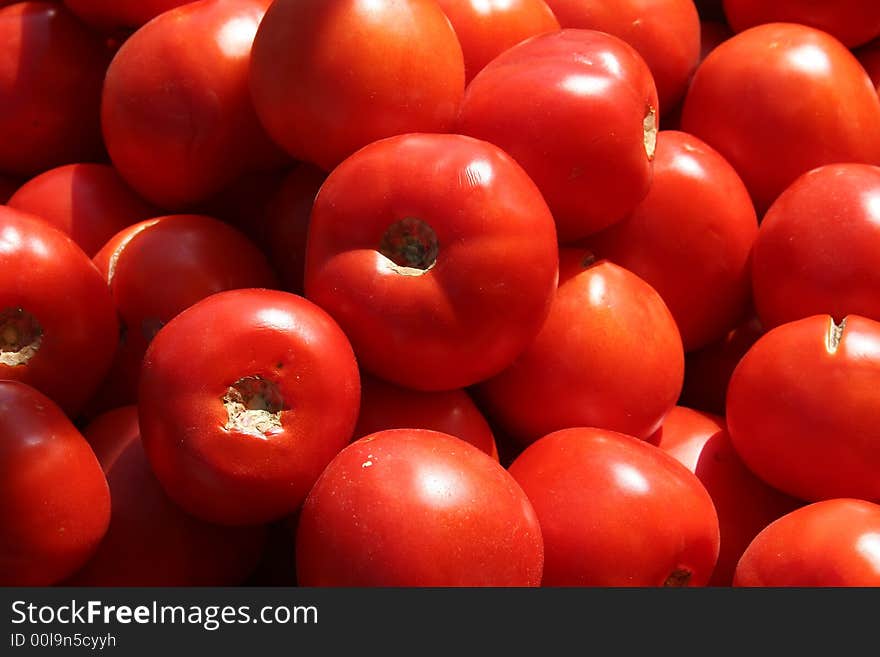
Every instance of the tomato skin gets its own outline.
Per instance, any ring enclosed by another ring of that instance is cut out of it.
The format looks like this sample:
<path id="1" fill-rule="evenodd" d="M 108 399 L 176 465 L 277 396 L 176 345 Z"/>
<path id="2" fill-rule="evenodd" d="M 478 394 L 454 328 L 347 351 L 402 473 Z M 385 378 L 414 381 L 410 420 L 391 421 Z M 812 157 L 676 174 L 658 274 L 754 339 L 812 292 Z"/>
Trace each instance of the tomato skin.
<path id="1" fill-rule="evenodd" d="M 818 166 L 838 162 L 880 163 L 880 100 L 866 73 L 850 51 L 828 34 L 802 25 L 774 23 L 751 28 L 732 37 L 714 49 L 697 69 L 685 100 L 682 117 L 682 130 L 698 137 L 720 152 L 735 168 L 750 191 L 759 216 L 763 215 L 776 197 L 800 175 Z"/>
<path id="2" fill-rule="evenodd" d="M 809 502 L 838 497 L 854 497 L 871 500 L 880 498 L 880 481 L 876 476 L 880 462 L 880 409 L 875 392 L 880 382 L 880 323 L 854 315 L 847 316 L 838 344 L 834 344 L 835 330 L 832 318 L 826 315 L 817 315 L 782 325 L 765 333 L 741 360 L 734 372 L 728 388 L 727 409 L 728 428 L 735 448 L 749 469 L 769 484 L 791 495 Z"/>
<path id="3" fill-rule="evenodd" d="M 661 131 L 658 136 L 654 165 L 654 177 L 649 193 L 629 216 L 585 242 L 598 257 L 606 258 L 635 273 L 655 288 L 669 308 L 680 330 L 685 350 L 691 351 L 721 338 L 744 314 L 749 299 L 751 282 L 749 255 L 758 230 L 757 218 L 747 190 L 733 168 L 713 149 L 696 137 L 677 131 Z"/>
<path id="4" fill-rule="evenodd" d="M 492 431 L 485 419 L 466 391 L 461 389 L 436 392 L 422 392 L 396 386 L 368 375 L 361 375 L 361 404 L 357 424 L 354 431 L 354 440 L 382 430 L 413 428 L 431 430 L 452 435 L 473 445 L 498 461 L 499 456 Z"/>
<path id="5" fill-rule="evenodd" d="M 710 497 L 696 476 L 659 448 L 627 435 L 601 429 L 576 427 L 553 432 L 525 448 L 508 469 L 527 494 L 539 519 L 545 547 L 543 586 L 617 586 L 706 585 L 711 574 L 719 551 L 718 519 Z"/>
<path id="6" fill-rule="evenodd" d="M 360 389 L 357 365 L 349 341 L 329 315 L 302 297 L 280 291 L 254 289 L 219 292 L 183 311 L 159 331 L 146 352 L 139 389 L 139 419 L 143 443 L 152 468 L 169 497 L 191 514 L 209 522 L 231 525 L 262 524 L 285 516 L 297 509 L 324 467 L 349 441 L 357 418 Z M 246 377 L 258 377 L 273 387 L 280 401 L 276 425 L 262 430 L 258 424 L 249 432 L 233 422 L 235 412 L 224 403 L 234 385 Z"/>
<path id="7" fill-rule="evenodd" d="M 110 497 L 106 480 L 92 450 L 79 432 L 56 404 L 33 388 L 17 381 L 0 380 L 0 586 L 47 586 L 56 584 L 83 564 L 95 550 L 107 529 L 110 517 Z"/>
<path id="8" fill-rule="evenodd" d="M 447 434 L 426 430 L 400 429 L 377 432 L 352 443 L 327 466 L 302 507 L 297 534 L 297 580 L 303 586 L 539 586 L 545 553 L 537 518 L 523 491 L 506 470 L 479 449 Z"/>
<path id="9" fill-rule="evenodd" d="M 673 108 L 683 97 L 690 78 L 698 64 L 700 52 L 700 22 L 697 9 L 692 0 L 547 0 L 563 28 L 589 29 L 609 33 L 624 40 L 638 51 L 650 70 L 656 85 L 661 113 Z"/>
<path id="10" fill-rule="evenodd" d="M 591 426 L 624 432 L 643 439 L 655 432 L 679 396 L 683 379 L 684 357 L 680 336 L 671 314 L 656 291 L 632 273 L 606 260 L 584 266 L 584 250 L 562 249 L 560 267 L 560 285 L 547 319 L 537 337 L 509 368 L 475 388 L 478 401 L 491 420 L 518 442 L 526 445 L 551 432 L 572 426 Z"/>
<path id="11" fill-rule="evenodd" d="M 720 532 L 720 550 L 716 565 L 708 584 L 712 586 L 731 586 L 737 562 L 754 537 L 770 523 L 799 507 L 803 503 L 770 487 L 748 470 L 734 449 L 722 418 L 677 405 L 667 416 L 657 435 L 650 441 L 674 457 L 696 475 L 710 495 L 718 516 Z"/>
<path id="12" fill-rule="evenodd" d="M 880 35 L 880 7 L 877 3 L 863 0 L 838 0 L 832 4 L 821 0 L 776 0 L 772 3 L 761 0 L 723 0 L 723 7 L 728 22 L 736 33 L 760 24 L 782 22 L 802 24 L 829 33 L 849 48 L 861 45 Z"/>
<path id="13" fill-rule="evenodd" d="M 0 43 L 4 44 L 0 62 L 0 172 L 27 177 L 66 163 L 88 161 L 101 156 L 101 136 L 99 118 L 101 88 L 109 57 L 101 39 L 90 31 L 62 6 L 48 2 L 22 2 L 0 9 Z"/>
<path id="14" fill-rule="evenodd" d="M 384 139 L 362 149 L 333 171 L 320 189 L 311 215 L 306 258 L 305 288 L 307 297 L 332 314 L 350 337 L 362 369 L 396 384 L 424 391 L 456 389 L 473 384 L 507 367 L 537 333 L 548 312 L 557 281 L 558 255 L 553 219 L 538 189 L 518 164 L 496 146 L 460 135 L 412 134 Z M 424 254 L 436 252 L 434 264 L 423 270 L 398 265 L 381 252 L 389 234 L 409 221 L 436 236 L 422 237 Z"/>
<path id="15" fill-rule="evenodd" d="M 829 314 L 838 322 L 850 313 L 880 321 L 880 301 L 876 292 L 880 285 L 880 271 L 877 266 L 877 254 L 880 248 L 880 167 L 848 163 L 820 167 L 801 176 L 777 198 L 763 219 L 754 247 L 752 273 L 755 306 L 763 324 L 768 328 L 816 314 Z"/>
<path id="16" fill-rule="evenodd" d="M 81 409 L 109 369 L 118 338 L 118 323 L 113 301 L 98 271 L 78 246 L 66 235 L 40 218 L 0 205 L 0 268 L 5 280 L 0 289 L 0 355 L 0 379 L 17 380 L 37 388 L 73 416 Z M 13 352 L 19 355 L 10 359 Z"/>
<path id="17" fill-rule="evenodd" d="M 263 0 L 199 0 L 164 13 L 138 30 L 121 45 L 109 67 L 103 91 L 101 115 L 104 139 L 113 164 L 131 187 L 150 202 L 171 211 L 186 209 L 213 196 L 247 170 L 274 167 L 284 160 L 262 129 L 250 101 L 248 78 L 252 41 L 267 5 Z"/>
<path id="18" fill-rule="evenodd" d="M 102 30 L 111 30 L 119 28 L 137 28 L 162 13 L 192 1 L 190 0 L 64 0 L 65 5 L 85 22 Z"/>
<path id="19" fill-rule="evenodd" d="M 38 175 L 21 186 L 9 200 L 8 206 L 42 217 L 67 234 L 90 256 L 94 256 L 103 245 L 117 232 L 130 225 L 162 213 L 147 203 L 130 190 L 113 168 L 103 164 L 81 163 L 61 166 Z"/>
<path id="20" fill-rule="evenodd" d="M 265 528 L 261 526 L 234 528 L 208 524 L 185 513 L 168 498 L 151 471 L 140 438 L 136 406 L 131 405 L 112 410 L 94 419 L 84 430 L 85 437 L 95 449 L 109 483 L 112 511 L 108 531 L 90 560 L 64 583 L 73 586 L 231 586 L 241 584 L 257 564 L 266 536 Z"/>
<path id="21" fill-rule="evenodd" d="M 550 8 L 544 0 L 507 0 L 488 2 L 481 0 L 437 0 L 439 4 L 450 21 L 461 45 L 464 57 L 466 84 L 495 57 L 523 40 L 535 35 L 560 30 L 560 25 Z"/>
<path id="22" fill-rule="evenodd" d="M 507 50 L 485 67 L 468 85 L 459 118 L 458 131 L 498 145 L 520 163 L 540 189 L 555 218 L 560 242 L 566 244 L 591 234 L 625 217 L 648 193 L 652 172 L 652 154 L 646 146 L 644 121 L 659 105 L 649 68 L 633 48 L 616 37 L 589 30 L 569 29 L 550 34 L 539 35 Z"/>
<path id="23" fill-rule="evenodd" d="M 737 565 L 734 586 L 743 587 L 880 587 L 880 547 L 876 538 L 880 533 L 880 505 L 858 499 L 837 498 L 814 503 L 793 511 L 769 525 L 753 540 Z"/>
<path id="24" fill-rule="evenodd" d="M 460 44 L 446 16 L 434 0 L 276 0 L 268 11 L 255 39 L 250 75 L 253 104 L 268 133 L 294 158 L 314 164 L 328 172 L 358 149 L 379 139 L 410 132 L 447 132 L 452 128 L 464 91 L 464 62 Z"/>

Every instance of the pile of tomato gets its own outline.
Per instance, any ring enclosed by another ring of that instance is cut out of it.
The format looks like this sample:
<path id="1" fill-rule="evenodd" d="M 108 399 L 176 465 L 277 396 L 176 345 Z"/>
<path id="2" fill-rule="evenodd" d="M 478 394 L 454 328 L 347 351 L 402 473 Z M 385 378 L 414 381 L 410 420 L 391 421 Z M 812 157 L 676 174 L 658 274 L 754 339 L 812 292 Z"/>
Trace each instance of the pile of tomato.
<path id="1" fill-rule="evenodd" d="M 880 586 L 880 121 L 880 2 L 631 0 L 0 0 L 0 586 Z"/>

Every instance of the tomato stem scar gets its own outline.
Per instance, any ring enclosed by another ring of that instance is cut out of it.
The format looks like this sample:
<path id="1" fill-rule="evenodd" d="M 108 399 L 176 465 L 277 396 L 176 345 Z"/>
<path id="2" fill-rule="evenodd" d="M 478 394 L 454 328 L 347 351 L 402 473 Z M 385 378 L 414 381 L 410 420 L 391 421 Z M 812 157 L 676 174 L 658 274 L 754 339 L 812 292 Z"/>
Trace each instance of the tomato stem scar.
<path id="1" fill-rule="evenodd" d="M 284 401 L 276 384 L 259 376 L 248 376 L 240 379 L 231 385 L 222 399 L 228 415 L 224 430 L 242 433 L 264 439 L 282 430 L 281 413 L 284 407 Z"/>
<path id="2" fill-rule="evenodd" d="M 411 217 L 407 217 L 390 225 L 383 236 L 379 248 L 379 252 L 394 263 L 396 272 L 403 275 L 417 276 L 422 275 L 433 267 L 436 262 L 439 251 L 439 244 L 436 234 L 431 226 L 422 220 Z"/>
<path id="3" fill-rule="evenodd" d="M 43 329 L 33 315 L 21 308 L 8 308 L 0 312 L 0 364 L 10 366 L 21 366 L 27 364 L 39 350 L 42 342 Z"/>

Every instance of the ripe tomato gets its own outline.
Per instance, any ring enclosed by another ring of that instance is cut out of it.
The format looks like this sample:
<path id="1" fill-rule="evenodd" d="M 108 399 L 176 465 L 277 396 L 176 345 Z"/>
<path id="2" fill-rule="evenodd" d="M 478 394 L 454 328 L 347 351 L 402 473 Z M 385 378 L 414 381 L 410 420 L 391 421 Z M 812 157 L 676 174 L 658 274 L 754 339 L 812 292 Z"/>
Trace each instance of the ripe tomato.
<path id="1" fill-rule="evenodd" d="M 270 135 L 293 156 L 329 171 L 359 148 L 379 139 L 409 132 L 445 132 L 452 128 L 464 90 L 464 62 L 460 44 L 447 18 L 434 0 L 276 0 L 268 11 L 255 38 L 251 68 L 251 87 L 255 108 Z"/>
<path id="2" fill-rule="evenodd" d="M 110 516 L 110 497 L 106 480 L 92 450 L 79 432 L 56 404 L 33 388 L 15 381 L 0 380 L 0 586 L 46 586 L 55 584 L 80 567 L 96 549 L 107 529 Z"/>
<path id="3" fill-rule="evenodd" d="M 650 185 L 656 133 L 658 103 L 653 79 L 643 60 L 633 48 L 616 37 L 589 30 L 571 29 L 537 36 L 507 50 L 489 64 L 468 85 L 459 120 L 458 131 L 497 144 L 521 164 L 541 190 L 555 218 L 560 241 L 566 243 L 584 237 L 620 220 L 644 198 Z"/>
<path id="4" fill-rule="evenodd" d="M 755 306 L 763 324 L 768 329 L 787 322 L 817 314 L 829 314 L 839 323 L 848 313 L 880 320 L 880 270 L 877 266 L 877 255 L 880 250 L 880 167 L 860 164 L 836 164 L 817 168 L 800 177 L 778 197 L 765 216 L 755 243 L 752 261 L 752 277 Z"/>
<path id="5" fill-rule="evenodd" d="M 141 364 L 146 349 L 156 332 L 177 314 L 205 297 L 224 290 L 275 286 L 276 279 L 263 254 L 238 231 L 218 220 L 202 215 L 171 215 L 144 221 L 122 230 L 104 246 L 94 259 L 112 294 L 122 325 L 123 330 L 113 367 L 100 395 L 102 405 L 111 407 L 135 402 Z"/>
<path id="6" fill-rule="evenodd" d="M 4 277 L 0 289 L 0 379 L 19 380 L 36 388 L 59 404 L 68 414 L 75 415 L 93 392 L 109 369 L 118 339 L 118 324 L 113 301 L 101 276 L 85 254 L 69 237 L 40 218 L 0 205 L 0 271 Z"/>
<path id="7" fill-rule="evenodd" d="M 67 234 L 90 256 L 94 256 L 103 245 L 120 230 L 139 221 L 162 214 L 131 191 L 111 166 L 100 164 L 72 164 L 52 169 L 37 176 L 21 186 L 9 200 L 8 206 L 42 217 Z"/>
<path id="8" fill-rule="evenodd" d="M 722 418 L 677 405 L 667 416 L 661 428 L 650 441 L 674 457 L 696 475 L 710 495 L 718 516 L 720 532 L 720 549 L 717 564 L 708 583 L 712 586 L 730 586 L 738 560 L 754 537 L 771 522 L 802 505 L 802 503 L 770 487 L 748 470 L 734 450 Z"/>
<path id="9" fill-rule="evenodd" d="M 118 50 L 108 70 L 102 100 L 103 135 L 112 161 L 125 180 L 143 197 L 164 208 L 178 210 L 204 200 L 249 169 L 276 166 L 282 159 L 263 131 L 251 104 L 248 85 L 248 71 L 253 40 L 268 0 L 199 0 L 161 14 L 126 40 Z"/>
<path id="10" fill-rule="evenodd" d="M 734 31 L 738 32 L 760 24 L 777 22 L 802 24 L 827 32 L 838 39 L 849 48 L 864 44 L 880 34 L 880 3 L 862 0 L 837 0 L 833 3 L 822 0 L 775 0 L 771 3 L 764 0 L 723 0 L 723 8 L 728 21 Z"/>
<path id="11" fill-rule="evenodd" d="M 140 438 L 136 406 L 125 406 L 99 416 L 85 428 L 84 435 L 95 449 L 108 480 L 112 507 L 109 529 L 92 557 L 66 584 L 76 586 L 229 586 L 241 584 L 254 568 L 261 554 L 266 535 L 265 527 L 225 527 L 209 524 L 185 513 L 168 498 L 151 471 Z"/>
<path id="12" fill-rule="evenodd" d="M 702 139 L 721 153 L 737 170 L 750 192 L 759 215 L 763 214 L 778 195 L 800 175 L 820 165 L 838 162 L 880 163 L 880 100 L 866 73 L 852 53 L 827 33 L 801 25 L 779 23 L 758 26 L 735 35 L 711 52 L 697 70 L 685 100 L 682 117 L 681 129 Z"/>
<path id="13" fill-rule="evenodd" d="M 734 446 L 748 467 L 770 485 L 806 501 L 814 501 L 836 497 L 880 498 L 880 400 L 876 393 L 880 383 L 880 323 L 851 314 L 838 327 L 828 315 L 817 315 L 773 328 L 759 339 L 739 363 L 730 380 L 727 403 L 727 422 Z"/>
<path id="14" fill-rule="evenodd" d="M 327 467 L 308 496 L 300 516 L 296 543 L 298 583 L 307 586 L 535 586 L 541 581 L 544 552 L 538 520 L 525 494 L 510 474 L 489 456 L 464 441 L 439 432 L 411 429 L 395 429 L 372 434 L 349 445 Z"/>
<path id="15" fill-rule="evenodd" d="M 673 108 L 683 97 L 690 79 L 699 62 L 700 48 L 700 19 L 693 0 L 547 0 L 563 28 L 595 29 L 619 37 L 636 49 L 648 65 L 656 85 L 661 113 Z"/>
<path id="16" fill-rule="evenodd" d="M 0 172 L 24 176 L 31 176 L 59 165 L 90 160 L 101 155 L 99 112 L 101 88 L 109 60 L 109 54 L 99 36 L 91 32 L 62 6 L 48 2 L 21 2 L 0 9 L 0 124 Z"/>
<path id="17" fill-rule="evenodd" d="M 461 45 L 464 57 L 466 79 L 467 83 L 493 59 L 502 52 L 531 36 L 560 29 L 560 24 L 544 0 L 447 0 L 437 1 L 450 21 Z"/>
<path id="18" fill-rule="evenodd" d="M 606 258 L 635 273 L 657 290 L 675 318 L 686 351 L 694 350 L 721 338 L 744 314 L 750 294 L 749 254 L 758 230 L 757 218 L 747 190 L 731 165 L 713 149 L 697 138 L 681 132 L 663 131 L 658 134 L 653 180 L 649 193 L 628 217 L 590 239 L 586 244 L 599 257 Z"/>
<path id="19" fill-rule="evenodd" d="M 397 386 L 368 375 L 361 375 L 362 392 L 360 411 L 354 433 L 354 440 L 382 430 L 412 428 L 434 430 L 457 437 L 473 445 L 497 460 L 499 456 L 492 431 L 487 422 L 466 391 L 460 389 L 436 392 L 423 392 Z"/>
<path id="20" fill-rule="evenodd" d="M 302 297 L 280 291 L 251 289 L 221 292 L 204 299 L 178 315 L 159 331 L 145 355 L 139 392 L 139 422 L 146 452 L 155 474 L 170 497 L 186 511 L 206 521 L 232 525 L 261 524 L 296 511 L 324 467 L 350 441 L 358 412 L 360 386 L 357 364 L 346 336 L 325 312 Z"/>
<path id="21" fill-rule="evenodd" d="M 880 505 L 857 499 L 833 499 L 811 504 L 792 512 L 770 524 L 751 543 L 737 566 L 734 585 L 742 587 L 779 587 L 786 586 L 809 587 L 880 587 Z"/>
<path id="22" fill-rule="evenodd" d="M 489 418 L 520 443 L 527 444 L 550 432 L 574 426 L 599 427 L 627 433 L 643 439 L 655 432 L 676 402 L 681 389 L 684 364 L 683 346 L 674 319 L 656 291 L 634 274 L 608 261 L 592 262 L 592 255 L 581 250 L 565 249 L 561 252 L 560 285 L 548 317 L 537 337 L 508 369 L 476 387 L 477 396 Z"/>
<path id="23" fill-rule="evenodd" d="M 511 363 L 537 333 L 548 312 L 557 281 L 558 258 L 553 219 L 538 189 L 518 164 L 493 144 L 458 135 L 410 134 L 382 140 L 365 147 L 334 170 L 320 189 L 312 211 L 307 250 L 305 288 L 307 296 L 335 317 L 352 341 L 362 368 L 396 384 L 421 390 L 446 390 L 468 386 L 496 373 Z"/>
<path id="24" fill-rule="evenodd" d="M 84 21 L 103 30 L 110 30 L 120 28 L 137 28 L 162 13 L 184 4 L 192 0 L 64 0 L 64 4 Z"/>
<path id="25" fill-rule="evenodd" d="M 594 428 L 571 428 L 549 434 L 526 448 L 508 469 L 526 493 L 538 516 L 545 547 L 543 586 L 701 586 L 707 584 L 719 553 L 719 523 L 711 498 L 695 475 L 662 450 L 628 435 Z"/>

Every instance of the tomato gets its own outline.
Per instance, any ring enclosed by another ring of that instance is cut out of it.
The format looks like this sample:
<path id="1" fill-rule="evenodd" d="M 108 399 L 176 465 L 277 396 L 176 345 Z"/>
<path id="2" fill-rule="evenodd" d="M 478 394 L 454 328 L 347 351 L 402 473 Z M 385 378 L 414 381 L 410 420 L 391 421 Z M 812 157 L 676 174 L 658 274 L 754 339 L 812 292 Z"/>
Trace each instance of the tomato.
<path id="1" fill-rule="evenodd" d="M 361 375 L 362 392 L 360 411 L 354 433 L 355 439 L 383 430 L 402 428 L 413 428 L 433 430 L 452 435 L 473 445 L 497 460 L 499 456 L 492 431 L 485 419 L 466 391 L 460 389 L 436 392 L 422 392 L 399 387 L 368 375 Z"/>
<path id="2" fill-rule="evenodd" d="M 547 0 L 563 27 L 597 30 L 619 37 L 637 50 L 649 67 L 657 88 L 661 118 L 667 109 L 672 109 L 684 95 L 690 78 L 698 64 L 700 52 L 700 19 L 693 0 Z"/>
<path id="3" fill-rule="evenodd" d="M 439 4 L 451 22 L 462 48 L 467 83 L 495 57 L 512 46 L 534 35 L 560 30 L 560 25 L 552 11 L 544 0 L 450 0 L 437 0 Z"/>
<path id="4" fill-rule="evenodd" d="M 734 446 L 748 467 L 770 485 L 807 502 L 837 497 L 855 497 L 871 500 L 880 498 L 880 399 L 876 394 L 880 381 L 880 323 L 852 314 L 837 326 L 828 315 L 816 315 L 780 326 L 765 333 L 741 360 L 730 380 L 727 403 L 727 423 Z"/>
<path id="5" fill-rule="evenodd" d="M 685 371 L 683 387 L 679 402 L 683 405 L 719 415 L 725 414 L 728 383 L 736 366 L 744 355 L 763 334 L 764 330 L 759 320 L 750 312 L 743 321 L 730 331 L 720 340 L 698 350 L 687 353 L 685 357 Z"/>
<path id="6" fill-rule="evenodd" d="M 118 337 L 118 325 L 113 301 L 100 274 L 85 254 L 69 237 L 40 218 L 0 205 L 0 270 L 4 279 L 0 291 L 0 379 L 18 380 L 35 387 L 62 407 L 68 414 L 75 415 L 97 387 L 110 367 Z"/>
<path id="7" fill-rule="evenodd" d="M 598 427 L 627 433 L 643 439 L 655 432 L 678 398 L 682 385 L 684 358 L 680 335 L 670 312 L 655 290 L 634 274 L 608 261 L 592 261 L 592 255 L 581 250 L 565 249 L 561 251 L 560 284 L 549 315 L 538 336 L 509 368 L 475 388 L 477 397 L 490 420 L 523 445 L 555 430 L 579 426 Z"/>
<path id="8" fill-rule="evenodd" d="M 538 516 L 545 547 L 543 586 L 701 586 L 707 584 L 719 552 L 719 523 L 711 498 L 695 475 L 662 450 L 628 435 L 595 428 L 570 428 L 548 434 L 525 449 L 508 469 L 526 493 Z"/>
<path id="9" fill-rule="evenodd" d="M 734 450 L 722 418 L 677 405 L 667 416 L 661 428 L 651 442 L 673 456 L 697 476 L 710 495 L 718 516 L 720 532 L 720 550 L 716 566 L 708 583 L 712 586 L 730 586 L 738 560 L 754 537 L 771 522 L 799 507 L 802 503 L 770 487 L 749 471 Z"/>
<path id="10" fill-rule="evenodd" d="M 654 177 L 649 193 L 630 215 L 588 241 L 589 248 L 599 257 L 606 258 L 635 273 L 655 288 L 669 308 L 680 330 L 685 350 L 691 351 L 721 338 L 744 314 L 750 295 L 749 255 L 758 230 L 757 218 L 747 190 L 731 165 L 713 149 L 695 137 L 681 132 L 663 131 L 658 134 L 654 165 Z"/>
<path id="11" fill-rule="evenodd" d="M 650 185 L 657 123 L 657 95 L 649 69 L 635 50 L 617 37 L 589 30 L 571 29 L 537 36 L 507 50 L 489 64 L 468 84 L 457 131 L 497 144 L 521 164 L 541 190 L 555 218 L 560 242 L 565 243 L 587 236 L 623 218 L 644 198 Z"/>
<path id="12" fill-rule="evenodd" d="M 875 40 L 855 52 L 857 58 L 865 69 L 880 94 L 880 40 Z"/>
<path id="13" fill-rule="evenodd" d="M 461 47 L 451 25 L 436 2 L 427 0 L 275 0 L 262 22 L 255 40 L 251 68 L 251 90 L 257 113 L 270 135 L 296 159 L 307 161 L 329 171 L 359 148 L 379 139 L 409 132 L 446 132 L 452 128 L 464 91 L 464 62 Z"/>
<path id="14" fill-rule="evenodd" d="M 541 580 L 544 552 L 538 520 L 524 492 L 505 469 L 479 449 L 447 434 L 427 430 L 397 429 L 370 434 L 347 447 L 326 467 L 306 500 L 300 516 L 296 542 L 298 582 L 304 586 L 537 586 Z"/>
<path id="15" fill-rule="evenodd" d="M 122 325 L 123 331 L 112 370 L 101 394 L 107 397 L 104 406 L 134 403 L 142 358 L 155 333 L 178 313 L 209 295 L 225 290 L 256 287 L 274 288 L 276 280 L 262 252 L 235 229 L 213 218 L 200 215 L 169 215 L 140 222 L 121 231 L 104 246 L 94 259 L 112 294 Z"/>
<path id="16" fill-rule="evenodd" d="M 16 381 L 0 380 L 0 586 L 47 586 L 57 583 L 82 565 L 95 550 L 107 529 L 110 516 L 110 498 L 107 482 L 89 445 L 56 404 L 33 388 Z"/>
<path id="17" fill-rule="evenodd" d="M 118 28 L 138 28 L 153 18 L 164 12 L 185 4 L 192 0 L 64 0 L 65 5 L 84 21 L 100 29 L 107 30 Z"/>
<path id="18" fill-rule="evenodd" d="M 875 587 L 880 585 L 880 506 L 864 500 L 843 498 L 813 503 L 790 513 L 769 525 L 751 543 L 737 566 L 734 585 L 742 587 L 781 587 L 786 586 L 809 587 Z"/>
<path id="19" fill-rule="evenodd" d="M 826 32 L 834 36 L 849 48 L 861 45 L 880 35 L 880 4 L 871 1 L 859 0 L 837 0 L 832 3 L 822 0 L 776 0 L 769 2 L 762 0 L 723 0 L 723 8 L 728 21 L 736 33 L 760 24 L 778 22 L 803 24 Z"/>
<path id="20" fill-rule="evenodd" d="M 185 513 L 168 498 L 151 471 L 140 438 L 136 406 L 125 406 L 101 415 L 85 428 L 84 435 L 95 449 L 109 483 L 112 512 L 108 531 L 92 557 L 66 584 L 77 586 L 228 586 L 240 584 L 255 567 L 261 553 L 266 535 L 265 527 L 223 527 L 206 523 Z"/>
<path id="21" fill-rule="evenodd" d="M 227 291 L 212 295 L 179 314 L 157 333 L 144 358 L 138 401 L 141 436 L 152 468 L 169 497 L 189 513 L 210 522 L 232 525 L 259 524 L 278 519 L 296 510 L 325 466 L 350 441 L 357 417 L 360 387 L 357 365 L 349 341 L 329 315 L 302 297 L 279 291 L 254 289 Z"/>
<path id="22" fill-rule="evenodd" d="M 110 58 L 101 38 L 91 32 L 62 6 L 47 2 L 22 2 L 0 9 L 0 110 L 0 172 L 22 176 L 31 176 L 59 165 L 91 160 L 102 155 L 99 110 L 102 82 Z"/>
<path id="23" fill-rule="evenodd" d="M 880 163 L 880 99 L 864 70 L 851 52 L 828 34 L 806 26 L 791 24 L 768 24 L 746 30 L 725 41 L 709 54 L 695 74 L 684 103 L 681 129 L 702 139 L 721 153 L 737 170 L 750 192 L 759 215 L 763 214 L 778 195 L 800 175 L 820 165 L 838 162 Z"/>
<path id="24" fill-rule="evenodd" d="M 132 35 L 119 48 L 107 72 L 102 101 L 103 134 L 111 160 L 128 184 L 146 199 L 168 210 L 185 209 L 210 197 L 247 170 L 276 166 L 281 156 L 262 130 L 249 98 L 248 75 L 252 43 L 267 4 L 266 0 L 202 0 L 165 12 Z"/>
<path id="25" fill-rule="evenodd" d="M 880 167 L 860 164 L 836 164 L 818 168 L 801 176 L 778 197 L 765 216 L 754 246 L 752 273 L 755 306 L 764 326 L 771 328 L 787 322 L 817 314 L 829 314 L 839 322 L 849 313 L 880 320 L 880 271 L 877 266 L 877 254 L 880 250 Z"/>
<path id="26" fill-rule="evenodd" d="M 367 146 L 337 167 L 321 187 L 312 210 L 306 257 L 305 290 L 308 297 L 330 313 L 348 334 L 363 369 L 388 381 L 419 390 L 446 390 L 468 386 L 496 373 L 511 363 L 536 335 L 549 310 L 558 275 L 558 257 L 553 219 L 536 185 L 508 155 L 492 144 L 458 135 L 411 134 L 389 138 Z"/>
<path id="27" fill-rule="evenodd" d="M 95 255 L 102 246 L 119 231 L 130 225 L 162 213 L 148 204 L 130 190 L 113 168 L 107 165 L 82 163 L 67 165 L 44 172 L 21 186 L 9 200 L 8 206 L 37 215 L 47 220 L 67 234 L 90 256 Z"/>

